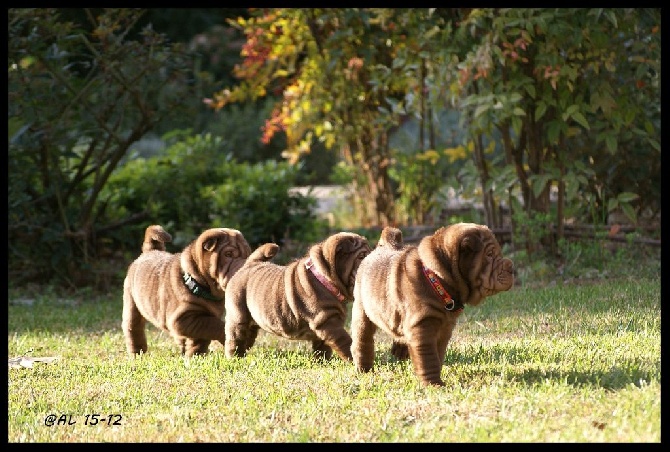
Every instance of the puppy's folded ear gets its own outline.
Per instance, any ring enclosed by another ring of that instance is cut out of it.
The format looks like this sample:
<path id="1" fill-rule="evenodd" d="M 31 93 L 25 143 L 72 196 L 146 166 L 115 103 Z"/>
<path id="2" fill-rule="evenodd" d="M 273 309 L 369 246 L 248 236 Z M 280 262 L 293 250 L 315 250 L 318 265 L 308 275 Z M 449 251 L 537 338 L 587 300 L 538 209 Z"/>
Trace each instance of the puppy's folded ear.
<path id="1" fill-rule="evenodd" d="M 460 243 L 460 253 L 476 253 L 480 251 L 483 247 L 483 243 L 478 233 L 469 233 L 463 237 Z"/>
<path id="2" fill-rule="evenodd" d="M 339 253 L 341 251 L 347 253 L 351 252 L 360 247 L 360 240 L 350 237 L 345 237 L 339 241 L 335 250 L 335 253 Z"/>
<path id="3" fill-rule="evenodd" d="M 209 239 L 204 241 L 202 247 L 205 251 L 211 252 L 216 246 L 217 242 L 217 238 L 211 238 Z"/>
<path id="4" fill-rule="evenodd" d="M 227 243 L 231 240 L 228 235 L 225 231 L 211 231 L 201 237 L 202 249 L 209 252 L 213 251 L 218 244 L 223 244 Z"/>

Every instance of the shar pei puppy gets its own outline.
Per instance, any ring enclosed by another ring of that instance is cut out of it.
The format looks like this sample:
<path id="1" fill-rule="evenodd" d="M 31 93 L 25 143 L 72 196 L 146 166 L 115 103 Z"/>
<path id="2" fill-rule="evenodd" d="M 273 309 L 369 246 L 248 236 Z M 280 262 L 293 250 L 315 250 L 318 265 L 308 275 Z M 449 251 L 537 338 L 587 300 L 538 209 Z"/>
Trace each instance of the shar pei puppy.
<path id="1" fill-rule="evenodd" d="M 225 326 L 221 319 L 224 312 L 224 293 L 231 276 L 242 266 L 251 253 L 250 246 L 239 230 L 224 228 L 207 229 L 181 252 L 173 254 L 165 251 L 165 242 L 171 241 L 171 237 L 159 224 L 147 227 L 141 255 L 129 267 L 124 281 L 122 327 L 128 353 L 132 355 L 147 352 L 147 342 L 145 328 L 147 321 L 170 334 L 181 348 L 181 353 L 187 357 L 207 353 L 212 339 L 225 345 Z M 275 255 L 263 255 L 267 250 L 260 247 L 251 255 L 255 258 L 270 259 Z"/>
<path id="2" fill-rule="evenodd" d="M 320 243 L 312 245 L 305 256 L 286 265 L 251 260 L 230 279 L 225 296 L 225 327 L 226 337 L 225 352 L 227 357 L 244 356 L 254 343 L 260 329 L 288 339 L 310 341 L 315 357 L 330 359 L 334 351 L 344 360 L 351 361 L 351 337 L 344 327 L 347 314 L 346 301 L 353 299 L 353 291 L 357 269 L 364 258 L 371 250 L 366 238 L 352 232 L 340 232 L 330 236 Z"/>
<path id="3" fill-rule="evenodd" d="M 352 353 L 357 370 L 364 372 L 372 371 L 374 356 L 374 334 L 379 328 L 393 339 L 392 354 L 401 360 L 410 357 L 414 372 L 423 385 L 445 386 L 440 375 L 447 347 L 458 318 L 466 305 L 476 306 L 486 298 L 511 288 L 514 282 L 514 266 L 511 260 L 502 256 L 500 244 L 487 226 L 469 223 L 460 223 L 438 229 L 434 234 L 424 237 L 417 246 L 403 244 L 400 230 L 393 228 L 385 228 L 377 246 L 362 263 L 357 273 L 351 319 Z"/>

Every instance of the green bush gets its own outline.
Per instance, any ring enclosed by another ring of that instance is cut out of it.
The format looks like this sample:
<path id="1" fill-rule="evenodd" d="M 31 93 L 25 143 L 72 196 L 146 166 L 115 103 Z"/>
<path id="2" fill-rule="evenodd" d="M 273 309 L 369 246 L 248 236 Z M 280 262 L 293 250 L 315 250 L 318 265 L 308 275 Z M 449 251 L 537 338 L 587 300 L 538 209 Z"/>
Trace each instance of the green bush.
<path id="1" fill-rule="evenodd" d="M 106 212 L 108 222 L 145 213 L 146 220 L 123 230 L 122 235 L 113 238 L 131 251 L 138 250 L 146 226 L 155 223 L 163 225 L 173 236 L 172 248 L 180 249 L 203 230 L 212 227 L 229 227 L 239 229 L 253 247 L 269 241 L 281 244 L 287 238 L 302 241 L 317 241 L 323 236 L 326 226 L 315 217 L 312 210 L 317 200 L 311 197 L 288 192 L 295 184 L 301 167 L 271 160 L 254 164 L 238 163 L 227 150 L 223 138 L 210 135 L 186 135 L 189 131 L 177 131 L 166 138 L 170 143 L 163 156 L 131 159 L 112 176 L 104 191 L 108 207 Z"/>

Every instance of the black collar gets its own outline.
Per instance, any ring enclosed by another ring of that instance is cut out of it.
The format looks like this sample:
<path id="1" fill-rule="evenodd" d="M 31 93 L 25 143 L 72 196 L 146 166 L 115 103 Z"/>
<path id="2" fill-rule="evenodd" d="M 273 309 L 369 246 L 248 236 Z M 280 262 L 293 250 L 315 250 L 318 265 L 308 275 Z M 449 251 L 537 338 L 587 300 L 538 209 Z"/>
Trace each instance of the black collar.
<path id="1" fill-rule="evenodd" d="M 214 297 L 208 289 L 207 287 L 201 286 L 188 272 L 184 272 L 183 279 L 184 283 L 191 293 L 199 297 L 212 301 L 220 302 L 222 299 Z"/>

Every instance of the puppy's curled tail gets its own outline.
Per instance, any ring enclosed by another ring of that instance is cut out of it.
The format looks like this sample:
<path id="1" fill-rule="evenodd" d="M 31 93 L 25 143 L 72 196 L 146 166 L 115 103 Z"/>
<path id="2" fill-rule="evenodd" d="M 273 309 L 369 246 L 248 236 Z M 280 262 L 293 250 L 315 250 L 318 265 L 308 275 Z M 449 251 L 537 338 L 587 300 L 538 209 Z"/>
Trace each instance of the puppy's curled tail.
<path id="1" fill-rule="evenodd" d="M 277 253 L 279 249 L 278 245 L 274 243 L 266 243 L 257 247 L 246 260 L 246 263 L 255 262 L 265 262 L 271 260 Z"/>
<path id="2" fill-rule="evenodd" d="M 382 230 L 379 241 L 377 243 L 376 247 L 388 247 L 392 249 L 398 250 L 402 248 L 403 244 L 403 238 L 402 233 L 400 229 L 393 227 L 387 226 Z"/>
<path id="3" fill-rule="evenodd" d="M 171 242 L 172 238 L 170 234 L 165 231 L 160 225 L 152 225 L 146 228 L 145 234 L 144 241 L 142 245 L 142 252 L 146 252 L 154 250 L 162 251 L 166 251 L 165 242 Z"/>

